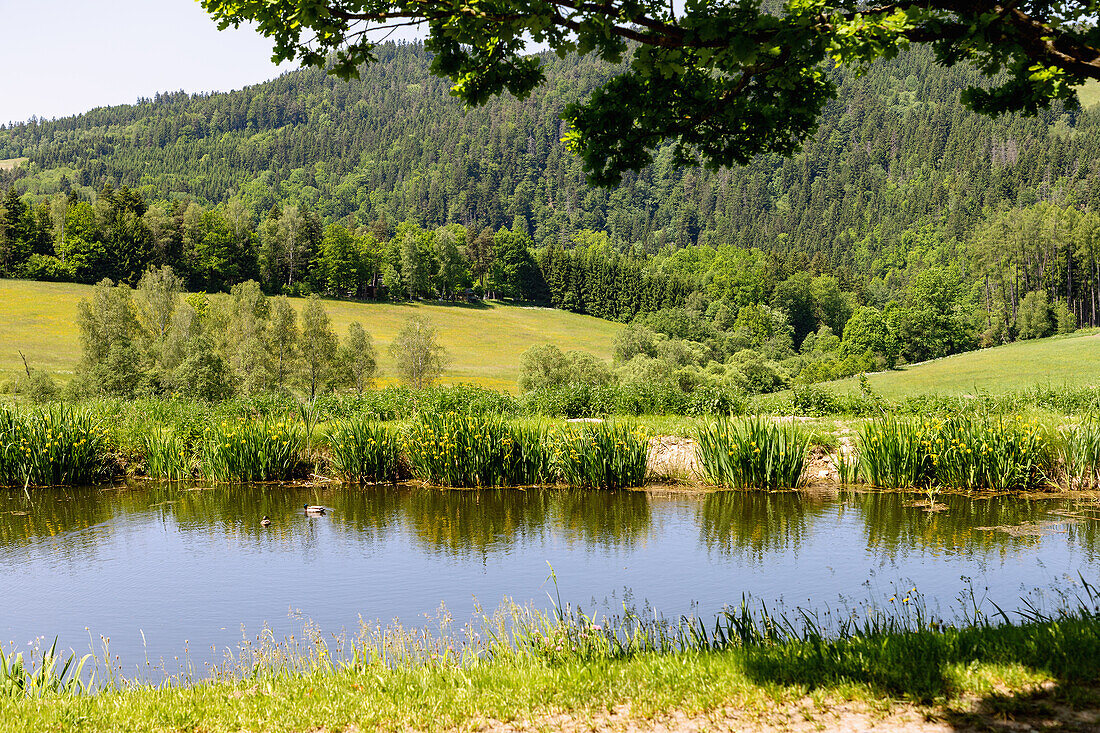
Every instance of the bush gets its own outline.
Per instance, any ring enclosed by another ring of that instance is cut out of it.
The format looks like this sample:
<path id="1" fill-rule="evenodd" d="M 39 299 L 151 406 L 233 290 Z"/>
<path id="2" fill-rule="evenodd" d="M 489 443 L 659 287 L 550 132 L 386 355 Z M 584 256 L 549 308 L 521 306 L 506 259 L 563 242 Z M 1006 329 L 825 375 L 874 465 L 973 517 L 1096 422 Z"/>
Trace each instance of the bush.
<path id="1" fill-rule="evenodd" d="M 39 404 L 57 400 L 60 394 L 60 389 L 51 376 L 45 371 L 34 369 L 29 374 L 22 376 L 16 383 L 15 391 L 27 397 L 32 401 Z"/>

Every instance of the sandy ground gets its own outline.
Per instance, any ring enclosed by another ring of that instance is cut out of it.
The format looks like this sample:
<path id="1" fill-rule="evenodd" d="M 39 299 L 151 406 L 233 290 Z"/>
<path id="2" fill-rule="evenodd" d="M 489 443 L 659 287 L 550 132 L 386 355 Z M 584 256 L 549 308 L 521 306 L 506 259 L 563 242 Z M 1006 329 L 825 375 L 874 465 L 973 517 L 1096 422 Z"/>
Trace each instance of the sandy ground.
<path id="1" fill-rule="evenodd" d="M 652 719 L 638 719 L 625 705 L 611 712 L 582 717 L 570 716 L 553 716 L 533 721 L 488 721 L 472 729 L 492 733 L 516 733 L 532 731 L 651 733 L 807 733 L 811 731 L 834 731 L 847 733 L 976 733 L 983 731 L 1002 733 L 1031 731 L 1049 733 L 1100 732 L 1100 710 L 1095 707 L 1070 706 L 1061 700 L 1051 685 L 1020 696 L 994 696 L 988 699 L 959 701 L 949 709 L 919 707 L 903 703 L 885 703 L 873 706 L 863 703 L 816 703 L 809 698 L 756 715 L 733 709 L 693 715 L 678 711 Z M 1089 698 L 1095 701 L 1095 691 L 1090 691 Z"/>

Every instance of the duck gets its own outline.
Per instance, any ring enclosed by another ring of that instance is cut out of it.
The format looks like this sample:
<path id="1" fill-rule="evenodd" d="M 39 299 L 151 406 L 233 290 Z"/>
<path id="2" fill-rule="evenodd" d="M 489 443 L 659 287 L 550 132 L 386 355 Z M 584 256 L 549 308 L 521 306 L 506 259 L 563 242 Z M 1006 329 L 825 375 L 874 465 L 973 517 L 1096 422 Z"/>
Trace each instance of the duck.
<path id="1" fill-rule="evenodd" d="M 308 515 L 324 515 L 326 511 L 325 507 L 321 506 L 306 504 L 308 505 L 303 505 L 304 512 Z"/>
<path id="2" fill-rule="evenodd" d="M 269 517 L 265 515 L 262 519 L 260 523 L 263 527 L 267 527 L 271 525 L 271 521 Z"/>

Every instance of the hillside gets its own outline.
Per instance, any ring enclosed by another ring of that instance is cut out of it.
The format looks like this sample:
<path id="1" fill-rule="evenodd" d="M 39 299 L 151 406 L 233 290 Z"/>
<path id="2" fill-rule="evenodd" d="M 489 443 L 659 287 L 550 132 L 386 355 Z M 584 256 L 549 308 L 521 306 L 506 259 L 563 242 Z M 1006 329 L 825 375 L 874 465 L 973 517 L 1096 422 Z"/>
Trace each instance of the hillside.
<path id="1" fill-rule="evenodd" d="M 560 110 L 614 71 L 587 59 L 547 57 L 548 82 L 528 99 L 502 98 L 467 113 L 447 92 L 449 82 L 428 75 L 429 56 L 420 45 L 388 45 L 379 50 L 379 62 L 364 69 L 361 79 L 345 83 L 316 70 L 297 71 L 234 93 L 206 95 L 164 94 L 134 105 L 97 109 L 79 116 L 0 129 L 0 159 L 30 158 L 28 163 L 0 177 L 37 196 L 74 189 L 87 197 L 104 182 L 140 188 L 147 199 L 190 197 L 207 204 L 238 196 L 257 218 L 281 200 L 314 206 L 327 222 L 354 215 L 359 222 L 415 220 L 427 227 L 451 222 L 497 228 L 523 216 L 537 246 L 568 241 L 578 228 L 604 229 L 618 244 L 633 244 L 652 252 L 664 245 L 723 244 L 758 247 L 879 276 L 924 253 L 930 232 L 946 240 L 962 238 L 992 210 L 1044 201 L 1096 206 L 1100 201 L 1100 112 L 1064 113 L 1056 108 L 1035 118 L 985 118 L 963 110 L 958 91 L 978 80 L 967 67 L 942 68 L 921 50 L 876 66 L 861 78 L 838 70 L 839 95 L 822 116 L 818 134 L 793 158 L 761 157 L 748 166 L 716 172 L 676 169 L 667 150 L 645 171 L 610 191 L 587 188 L 578 161 L 562 148 Z M 1090 87 L 1084 95 L 1087 104 L 1097 97 Z"/>
<path id="2" fill-rule="evenodd" d="M 1037 386 L 1100 386 L 1100 331 L 1088 329 L 1071 335 L 1019 342 L 946 357 L 889 371 L 869 375 L 870 384 L 875 392 L 888 399 L 923 394 L 965 395 L 983 392 L 995 394 Z M 824 384 L 835 391 L 859 392 L 858 380 L 852 378 Z"/>
<path id="3" fill-rule="evenodd" d="M 343 338 L 351 321 L 358 320 L 373 337 L 383 371 L 382 382 L 394 379 L 387 347 L 407 317 L 416 311 L 425 314 L 434 322 L 451 360 L 442 381 L 471 383 L 515 392 L 521 353 L 532 345 L 551 342 L 566 350 L 580 349 L 609 360 L 614 337 L 621 326 L 607 321 L 556 310 L 496 305 L 475 306 L 412 304 L 367 304 L 344 301 L 325 301 L 335 331 Z M 12 374 L 23 368 L 19 354 L 22 350 L 32 367 L 45 369 L 66 378 L 81 356 L 75 320 L 79 301 L 89 295 L 92 287 L 83 285 L 0 280 L 0 364 L 0 373 Z M 292 299 L 293 308 L 301 313 L 302 299 Z"/>

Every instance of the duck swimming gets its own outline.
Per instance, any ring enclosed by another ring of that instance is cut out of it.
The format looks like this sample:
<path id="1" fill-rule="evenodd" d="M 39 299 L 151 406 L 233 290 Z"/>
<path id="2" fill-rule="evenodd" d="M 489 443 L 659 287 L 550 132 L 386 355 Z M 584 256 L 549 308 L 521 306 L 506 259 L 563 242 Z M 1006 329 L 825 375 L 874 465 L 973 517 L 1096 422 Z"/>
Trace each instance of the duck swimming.
<path id="1" fill-rule="evenodd" d="M 265 527 L 270 526 L 272 522 L 271 521 L 269 517 L 265 515 L 262 519 L 260 523 L 261 525 Z"/>
<path id="2" fill-rule="evenodd" d="M 321 506 L 313 505 L 303 505 L 304 512 L 308 515 L 324 515 L 326 511 L 325 507 Z"/>

